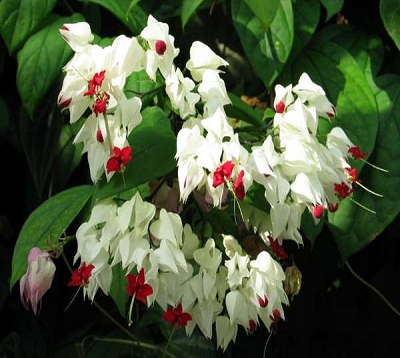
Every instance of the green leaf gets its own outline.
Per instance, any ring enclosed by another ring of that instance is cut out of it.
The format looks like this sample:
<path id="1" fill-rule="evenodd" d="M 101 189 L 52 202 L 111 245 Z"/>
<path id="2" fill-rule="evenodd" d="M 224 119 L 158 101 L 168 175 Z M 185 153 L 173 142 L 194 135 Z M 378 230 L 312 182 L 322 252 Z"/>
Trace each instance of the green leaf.
<path id="1" fill-rule="evenodd" d="M 119 263 L 112 268 L 112 274 L 113 278 L 110 290 L 110 295 L 113 300 L 117 306 L 118 310 L 122 317 L 125 317 L 126 313 L 126 307 L 129 297 L 126 290 L 127 288 L 127 279 L 125 278 L 125 274 L 122 269 L 122 265 L 123 264 Z"/>
<path id="2" fill-rule="evenodd" d="M 196 10 L 204 1 L 205 0 L 183 0 L 182 3 L 181 22 L 182 20 L 182 29 L 184 29 L 186 25 L 190 18 Z"/>
<path id="3" fill-rule="evenodd" d="M 92 194 L 93 187 L 88 185 L 81 185 L 64 191 L 47 200 L 33 211 L 25 222 L 21 230 L 16 243 L 12 260 L 12 272 L 10 284 L 10 290 L 26 271 L 27 267 L 27 260 L 29 252 L 32 247 L 38 247 L 45 250 L 48 246 L 48 241 L 60 238 L 65 231 L 79 213 Z"/>
<path id="4" fill-rule="evenodd" d="M 2 0 L 0 3 L 0 32 L 2 36 L 10 54 L 12 54 L 21 47 L 29 36 L 33 33 L 55 6 L 58 0 Z"/>
<path id="5" fill-rule="evenodd" d="M 379 109 L 379 129 L 375 149 L 368 161 L 390 172 L 386 173 L 365 165 L 361 178 L 363 185 L 369 189 L 381 194 L 383 198 L 377 197 L 358 187 L 354 195 L 354 200 L 376 212 L 376 214 L 371 213 L 352 202 L 347 200 L 340 205 L 338 212 L 329 215 L 330 228 L 334 236 L 343 260 L 362 249 L 384 230 L 396 217 L 400 211 L 400 199 L 398 195 L 400 188 L 400 167 L 397 162 L 400 157 L 400 148 L 398 144 L 400 140 L 400 76 L 388 75 L 379 79 L 378 83 L 382 90 L 375 96 Z"/>
<path id="6" fill-rule="evenodd" d="M 47 193 L 49 189 L 46 190 L 46 186 L 49 182 L 49 178 L 51 173 L 59 144 L 59 139 L 64 117 L 61 113 L 54 99 L 57 95 L 53 91 L 53 95 L 46 96 L 41 104 L 40 109 L 41 113 L 36 116 L 35 121 L 30 120 L 24 111 L 19 119 L 20 143 L 25 154 L 34 185 L 36 189 L 36 197 L 38 202 L 42 202 L 44 198 L 47 198 Z"/>
<path id="7" fill-rule="evenodd" d="M 343 6 L 344 2 L 344 0 L 321 0 L 321 2 L 326 9 L 327 14 L 326 16 L 326 20 L 324 21 L 327 21 L 334 15 L 340 12 Z"/>
<path id="8" fill-rule="evenodd" d="M 261 22 L 247 5 L 244 0 L 238 0 L 231 3 L 232 18 L 247 57 L 250 59 L 258 76 L 264 83 L 266 87 L 270 89 L 284 66 L 289 56 L 292 47 L 294 30 L 292 4 L 290 0 L 282 0 L 280 4 L 275 17 L 268 31 L 265 31 Z"/>
<path id="9" fill-rule="evenodd" d="M 142 30 L 146 25 L 148 16 L 138 4 L 139 0 L 117 0 L 119 1 L 111 0 L 79 0 L 82 2 L 89 2 L 94 3 L 100 5 L 108 10 L 115 16 L 131 31 L 133 36 L 139 35 Z"/>
<path id="10" fill-rule="evenodd" d="M 53 179 L 53 190 L 57 192 L 63 190 L 71 177 L 72 174 L 81 162 L 83 145 L 82 143 L 74 144 L 73 141 L 80 127 L 77 122 L 71 125 L 69 124 L 64 125 L 61 131 L 58 150 L 56 156 L 52 169 Z"/>
<path id="11" fill-rule="evenodd" d="M 70 22 L 74 22 L 82 20 L 82 15 L 76 14 L 69 18 L 60 18 L 31 37 L 29 39 L 18 54 L 17 87 L 23 103 L 30 117 L 33 118 L 34 113 L 45 95 L 53 84 L 56 78 L 60 76 L 62 68 L 71 56 L 72 51 L 62 38 L 59 32 L 59 28 L 65 23 Z"/>
<path id="12" fill-rule="evenodd" d="M 390 37 L 391 37 L 399 50 L 400 50 L 400 2 L 397 0 L 380 0 L 379 9 L 382 20 L 385 28 Z"/>
<path id="13" fill-rule="evenodd" d="M 141 124 L 132 131 L 128 138 L 128 140 L 132 147 L 132 160 L 128 163 L 124 174 L 116 173 L 109 183 L 102 181 L 97 184 L 95 189 L 94 198 L 99 199 L 114 196 L 149 181 L 165 175 L 174 170 L 176 166 L 176 162 L 174 158 L 176 151 L 176 139 L 175 135 L 170 128 L 165 126 L 165 113 L 162 117 L 159 110 L 153 110 L 146 111 Z"/>
<path id="14" fill-rule="evenodd" d="M 271 0 L 267 1 L 261 0 L 244 0 L 247 5 L 262 24 L 264 31 L 267 31 L 275 17 L 279 6 L 279 0 Z"/>
<path id="15" fill-rule="evenodd" d="M 320 4 L 319 0 L 304 0 L 293 2 L 294 26 L 294 39 L 292 48 L 288 62 L 289 62 L 293 59 L 300 53 L 310 40 L 314 34 L 319 23 L 320 15 Z"/>
<path id="16" fill-rule="evenodd" d="M 124 91 L 129 99 L 134 96 L 140 97 L 142 101 L 142 107 L 147 107 L 151 101 L 157 94 L 159 91 L 163 90 L 163 85 L 160 84 L 152 80 L 147 74 L 145 70 L 142 70 L 137 72 L 133 72 L 127 79 L 124 87 Z"/>
<path id="17" fill-rule="evenodd" d="M 258 112 L 248 105 L 240 98 L 234 94 L 228 91 L 228 95 L 232 103 L 224 107 L 226 113 L 228 117 L 237 119 L 258 126 L 262 124 L 262 116 Z"/>
<path id="18" fill-rule="evenodd" d="M 344 26 L 340 25 L 331 25 L 321 30 L 315 38 L 316 40 L 320 37 L 322 41 L 331 41 L 345 49 L 352 55 L 357 62 L 359 66 L 367 76 L 371 78 L 377 74 L 381 67 L 384 57 L 384 50 L 382 41 L 378 36 L 365 32 L 362 28 L 349 25 Z"/>

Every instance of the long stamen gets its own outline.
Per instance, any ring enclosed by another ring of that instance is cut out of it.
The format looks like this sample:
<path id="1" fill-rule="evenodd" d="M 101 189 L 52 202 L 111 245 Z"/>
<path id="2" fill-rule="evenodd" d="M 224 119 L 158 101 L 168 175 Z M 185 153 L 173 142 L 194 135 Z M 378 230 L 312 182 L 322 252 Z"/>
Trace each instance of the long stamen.
<path id="1" fill-rule="evenodd" d="M 352 198 L 350 196 L 350 200 L 355 204 L 359 206 L 365 210 L 373 214 L 376 214 L 376 212 L 371 209 L 370 209 L 358 202 Z"/>
<path id="2" fill-rule="evenodd" d="M 375 169 L 376 169 L 383 172 L 388 173 L 390 172 L 387 170 L 374 165 L 367 161 L 363 159 L 361 159 L 363 162 L 369 165 Z"/>
<path id="3" fill-rule="evenodd" d="M 366 187 L 358 181 L 356 181 L 357 185 L 359 186 L 368 192 L 374 195 L 379 197 L 383 197 L 384 196 L 371 190 Z"/>

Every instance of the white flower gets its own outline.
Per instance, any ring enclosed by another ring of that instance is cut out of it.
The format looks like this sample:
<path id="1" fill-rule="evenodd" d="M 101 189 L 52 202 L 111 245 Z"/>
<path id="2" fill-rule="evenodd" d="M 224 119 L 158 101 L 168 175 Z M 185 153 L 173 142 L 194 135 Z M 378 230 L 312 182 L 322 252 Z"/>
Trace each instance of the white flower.
<path id="1" fill-rule="evenodd" d="M 179 112 L 179 115 L 184 119 L 190 115 L 194 115 L 196 112 L 195 104 L 200 100 L 200 95 L 196 93 L 192 92 L 195 86 L 194 82 L 189 78 L 183 77 L 182 73 L 179 68 L 175 69 L 165 78 L 166 92 L 171 101 L 172 108 Z"/>
<path id="2" fill-rule="evenodd" d="M 235 289 L 237 287 L 242 285 L 244 279 L 249 276 L 249 271 L 247 267 L 250 260 L 248 255 L 241 255 L 236 251 L 234 255 L 230 260 L 225 260 L 225 265 L 228 269 L 227 280 L 228 284 L 231 289 Z"/>
<path id="3" fill-rule="evenodd" d="M 300 77 L 297 85 L 293 87 L 293 92 L 296 93 L 303 103 L 307 102 L 309 107 L 314 107 L 319 115 L 325 118 L 329 119 L 335 116 L 336 110 L 332 103 L 328 100 L 322 87 L 314 83 L 306 73 L 302 73 Z"/>
<path id="4" fill-rule="evenodd" d="M 80 52 L 75 53 L 73 57 L 64 67 L 65 77 L 63 81 L 63 85 L 58 97 L 58 105 L 64 109 L 67 108 L 70 110 L 70 122 L 73 123 L 79 119 L 88 107 L 92 109 L 99 97 L 107 103 L 107 110 L 115 107 L 117 103 L 123 95 L 123 89 L 127 76 L 131 74 L 133 70 L 139 70 L 143 55 L 143 51 L 135 38 L 129 38 L 121 34 L 113 41 L 112 45 L 102 48 L 97 45 L 88 45 Z"/>
<path id="5" fill-rule="evenodd" d="M 292 91 L 292 84 L 289 85 L 285 87 L 279 84 L 278 83 L 275 87 L 275 92 L 274 107 L 276 112 L 279 113 L 283 113 L 288 106 L 294 101 L 294 97 Z"/>
<path id="6" fill-rule="evenodd" d="M 110 131 L 111 138 L 108 138 L 108 133 L 106 129 L 105 119 L 101 116 L 96 117 L 95 114 L 91 114 L 85 121 L 75 138 L 74 143 L 83 143 L 83 147 L 82 154 L 88 152 L 88 160 L 91 178 L 94 183 L 98 181 L 104 172 L 106 172 L 106 166 L 107 162 L 110 157 L 110 150 L 109 141 L 113 147 L 117 147 L 122 148 L 129 145 L 127 138 L 132 129 L 138 125 L 141 121 L 142 117 L 140 113 L 141 103 L 140 99 L 134 97 L 128 100 L 124 95 L 117 106 L 115 114 L 107 116 L 108 124 Z M 114 172 L 107 173 L 107 181 L 113 176 Z"/>
<path id="7" fill-rule="evenodd" d="M 194 41 L 191 46 L 190 51 L 190 60 L 188 60 L 186 64 L 186 68 L 190 71 L 192 78 L 197 82 L 201 81 L 203 74 L 206 70 L 212 70 L 218 72 L 222 72 L 217 69 L 221 66 L 229 66 L 228 62 L 219 56 L 214 53 L 208 46 L 203 43 L 199 41 Z"/>
<path id="8" fill-rule="evenodd" d="M 195 261 L 210 275 L 215 278 L 217 271 L 222 259 L 222 254 L 219 249 L 215 247 L 215 241 L 212 239 L 208 239 L 206 243 L 203 248 L 197 249 L 193 254 Z"/>
<path id="9" fill-rule="evenodd" d="M 354 146 L 354 145 L 347 136 L 343 129 L 339 127 L 335 127 L 328 133 L 327 138 L 326 145 L 328 149 L 333 149 L 335 148 L 339 150 L 343 156 L 347 156 L 348 154 L 348 150 L 349 148 Z"/>
<path id="10" fill-rule="evenodd" d="M 232 324 L 227 316 L 218 316 L 215 323 L 216 329 L 217 343 L 218 347 L 222 348 L 223 351 L 225 351 L 231 341 L 235 342 L 237 334 L 238 328 L 238 324 Z"/>
<path id="11" fill-rule="evenodd" d="M 219 76 L 218 72 L 211 70 L 205 70 L 202 77 L 202 80 L 198 88 L 198 91 L 204 104 L 204 117 L 208 117 L 214 114 L 218 108 L 222 109 L 224 105 L 231 104 L 231 100 L 228 97 L 224 81 Z"/>
<path id="12" fill-rule="evenodd" d="M 64 24 L 60 30 L 61 35 L 63 38 L 75 52 L 81 52 L 84 48 L 87 45 L 93 41 L 94 37 L 91 31 L 90 25 L 85 22 L 79 22 L 77 23 L 72 23 Z"/>
<path id="13" fill-rule="evenodd" d="M 149 15 L 147 25 L 140 34 L 141 37 L 148 41 L 150 49 L 146 51 L 145 62 L 145 68 L 147 73 L 151 79 L 155 80 L 157 68 L 159 69 L 164 78 L 168 77 L 174 68 L 173 62 L 175 57 L 179 54 L 179 49 L 174 48 L 174 37 L 169 34 L 169 26 L 165 23 L 159 22 L 151 15 Z"/>
<path id="14" fill-rule="evenodd" d="M 249 319 L 248 305 L 245 296 L 238 290 L 229 292 L 226 296 L 225 301 L 231 324 L 239 324 L 245 327 L 249 326 L 248 325 Z"/>

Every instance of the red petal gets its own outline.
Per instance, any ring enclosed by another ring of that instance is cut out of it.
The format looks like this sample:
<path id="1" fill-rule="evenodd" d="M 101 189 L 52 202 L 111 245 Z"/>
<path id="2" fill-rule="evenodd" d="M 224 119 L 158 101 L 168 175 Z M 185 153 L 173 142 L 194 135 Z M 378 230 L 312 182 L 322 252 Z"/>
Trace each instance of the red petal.
<path id="1" fill-rule="evenodd" d="M 107 162 L 106 166 L 107 170 L 107 174 L 114 171 L 120 171 L 121 167 L 119 160 L 115 157 L 111 157 Z"/>

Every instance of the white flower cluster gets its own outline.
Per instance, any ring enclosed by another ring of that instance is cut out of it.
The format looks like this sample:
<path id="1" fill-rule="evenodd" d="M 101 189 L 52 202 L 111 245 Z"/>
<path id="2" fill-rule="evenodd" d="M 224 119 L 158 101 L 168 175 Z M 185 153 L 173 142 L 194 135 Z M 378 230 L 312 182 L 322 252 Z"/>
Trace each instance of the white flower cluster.
<path id="1" fill-rule="evenodd" d="M 336 211 L 340 197 L 351 196 L 357 173 L 349 165 L 349 148 L 355 148 L 342 129 L 333 127 L 323 144 L 317 138 L 318 121 L 321 116 L 330 119 L 335 116 L 335 108 L 326 97 L 324 91 L 303 72 L 296 86 L 275 86 L 275 115 L 269 130 L 258 144 L 246 149 L 225 113 L 224 106 L 231 103 L 219 68 L 229 64 L 204 44 L 197 41 L 192 44 L 186 67 L 191 74 L 191 78 L 173 64 L 178 52 L 167 24 L 159 22 L 150 15 L 146 26 L 138 38 L 120 35 L 107 48 L 91 44 L 94 38 L 87 23 L 65 24 L 60 33 L 76 53 L 64 68 L 65 78 L 57 103 L 70 111 L 70 123 L 74 122 L 91 110 L 74 141 L 84 143 L 83 153 L 87 152 L 92 181 L 97 182 L 106 171 L 107 181 L 130 160 L 128 135 L 142 120 L 140 98 L 126 98 L 124 91 L 126 78 L 134 72 L 144 70 L 154 82 L 158 74 L 162 76 L 171 107 L 185 121 L 177 136 L 177 159 L 180 200 L 185 204 L 191 193 L 202 196 L 216 207 L 222 208 L 229 192 L 233 194 L 247 228 L 260 236 L 268 246 L 289 239 L 301 244 L 300 226 L 302 213 L 307 207 L 318 221 L 324 210 Z M 192 318 L 185 327 L 189 335 L 197 325 L 206 337 L 211 338 L 215 327 L 218 346 L 224 349 L 235 340 L 239 325 L 250 331 L 261 321 L 268 327 L 284 315 L 282 304 L 289 304 L 283 285 L 285 276 L 281 266 L 266 250 L 250 257 L 235 238 L 227 235 L 223 236 L 224 252 L 217 248 L 213 238 L 202 243 L 189 225 L 182 223 L 181 216 L 144 201 L 138 193 L 119 207 L 111 198 L 95 203 L 88 222 L 82 224 L 76 233 L 78 248 L 74 261 L 80 260 L 91 267 L 91 276 L 83 290 L 93 300 L 98 288 L 108 295 L 113 280 L 112 267 L 120 263 L 126 274 L 144 269 L 146 282 L 152 289 L 147 298 L 148 307 L 156 303 L 164 309 L 180 305 Z M 255 186 L 263 188 L 267 207 L 262 211 L 244 200 L 248 192 Z"/>
<path id="2" fill-rule="evenodd" d="M 268 135 L 261 145 L 253 146 L 250 152 L 241 144 L 222 107 L 217 108 L 212 116 L 200 119 L 191 119 L 185 122 L 177 138 L 178 174 L 181 197 L 184 202 L 193 191 L 199 191 L 204 187 L 214 206 L 221 207 L 226 189 L 231 189 L 237 199 L 242 200 L 247 192 L 255 182 L 265 188 L 265 198 L 270 207 L 263 212 L 245 203 L 239 203 L 245 224 L 256 232 L 269 244 L 269 237 L 278 238 L 281 243 L 283 239 L 290 239 L 302 244 L 302 238 L 299 231 L 303 212 L 307 207 L 317 220 L 321 217 L 324 209 L 331 211 L 337 210 L 339 199 L 349 196 L 352 192 L 356 174 L 349 164 L 349 148 L 355 148 L 344 132 L 340 127 L 334 127 L 327 135 L 326 144 L 321 144 L 317 138 L 318 121 L 320 116 L 330 119 L 335 115 L 335 108 L 327 99 L 322 88 L 311 81 L 307 74 L 303 73 L 297 85 L 284 88 L 280 85 L 276 85 L 275 115 Z"/>
<path id="3" fill-rule="evenodd" d="M 94 266 L 88 283 L 84 288 L 84 294 L 93 300 L 99 288 L 108 296 L 113 278 L 112 267 L 120 262 L 126 274 L 144 268 L 146 281 L 153 289 L 153 294 L 147 297 L 148 306 L 158 303 L 165 311 L 168 306 L 175 307 L 182 303 L 183 310 L 191 315 L 192 319 L 186 326 L 186 331 L 189 336 L 197 325 L 207 338 L 211 338 L 215 326 L 218 345 L 225 350 L 230 341 L 235 340 L 239 325 L 247 330 L 261 321 L 269 328 L 276 317 L 285 318 L 282 304 L 287 304 L 288 300 L 283 288 L 284 272 L 279 263 L 273 259 L 267 251 L 262 251 L 255 259 L 251 259 L 234 237 L 226 235 L 223 240 L 225 252 L 217 248 L 214 239 L 208 239 L 203 246 L 188 224 L 183 225 L 179 215 L 162 209 L 157 211 L 156 206 L 143 200 L 137 192 L 131 199 L 118 206 L 111 198 L 98 202 L 93 208 L 90 219 L 79 227 L 76 234 L 78 246 L 74 261 L 80 260 Z"/>
<path id="4" fill-rule="evenodd" d="M 187 65 L 195 81 L 199 82 L 198 89 L 194 91 L 196 84 L 191 78 L 183 76 L 182 71 L 174 66 L 174 60 L 180 50 L 174 47 L 174 37 L 169 34 L 169 25 L 159 22 L 150 15 L 146 26 L 140 34 L 140 43 L 136 37 L 119 36 L 114 39 L 112 44 L 103 48 L 91 43 L 94 38 L 88 23 L 65 24 L 60 31 L 62 36 L 74 51 L 74 56 L 65 66 L 63 70 L 65 74 L 63 85 L 58 97 L 58 103 L 61 108 L 69 110 L 71 124 L 86 114 L 87 109 L 91 110 L 73 143 L 84 143 L 83 153 L 87 152 L 92 182 L 97 182 L 105 171 L 108 182 L 116 170 L 110 166 L 109 160 L 115 147 L 120 149 L 129 146 L 127 139 L 129 133 L 143 120 L 140 112 L 142 104 L 140 98 L 134 97 L 127 99 L 124 93 L 124 87 L 128 76 L 135 72 L 145 70 L 148 76 L 155 81 L 158 70 L 165 82 L 165 90 L 170 100 L 172 108 L 184 119 L 197 113 L 196 105 L 199 101 L 203 102 L 205 115 L 212 115 L 217 108 L 230 103 L 224 83 L 220 77 L 218 67 L 229 65 L 226 61 L 219 57 L 206 45 L 197 41 L 192 44 L 190 51 L 191 57 Z M 123 165 L 129 160 L 122 160 Z M 146 45 L 142 45 L 144 39 Z"/>

